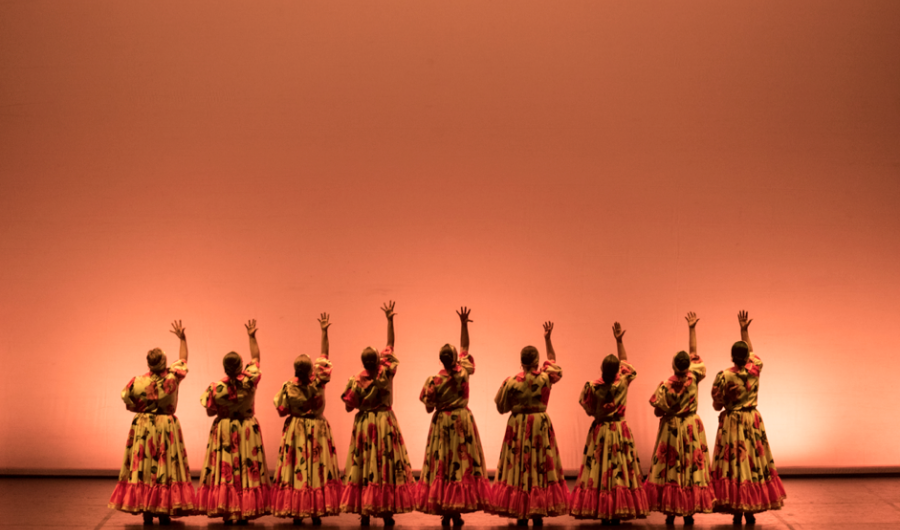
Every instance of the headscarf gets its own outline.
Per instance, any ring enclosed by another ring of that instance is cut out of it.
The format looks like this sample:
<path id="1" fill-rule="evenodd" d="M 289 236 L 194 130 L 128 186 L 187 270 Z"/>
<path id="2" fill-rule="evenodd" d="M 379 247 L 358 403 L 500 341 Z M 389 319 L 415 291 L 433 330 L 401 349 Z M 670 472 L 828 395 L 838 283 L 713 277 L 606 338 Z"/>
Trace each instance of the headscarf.
<path id="1" fill-rule="evenodd" d="M 439 354 L 441 361 L 445 368 L 449 370 L 455 365 L 458 354 L 456 347 L 448 343 L 441 347 Z"/>

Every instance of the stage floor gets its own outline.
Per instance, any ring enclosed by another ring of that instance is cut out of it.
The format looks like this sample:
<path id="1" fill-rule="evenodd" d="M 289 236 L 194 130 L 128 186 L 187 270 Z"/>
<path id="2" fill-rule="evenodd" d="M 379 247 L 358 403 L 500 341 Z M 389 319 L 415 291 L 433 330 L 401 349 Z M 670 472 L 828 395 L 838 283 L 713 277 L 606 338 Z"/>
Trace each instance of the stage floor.
<path id="1" fill-rule="evenodd" d="M 900 477 L 849 477 L 817 478 L 783 477 L 788 496 L 784 510 L 758 514 L 756 528 L 798 530 L 803 529 L 900 528 Z M 144 528 L 140 517 L 107 509 L 106 503 L 116 481 L 111 478 L 78 478 L 0 477 L 0 528 L 28 529 L 33 528 L 103 529 Z M 466 528 L 515 528 L 515 521 L 479 513 L 465 516 Z M 417 513 L 396 515 L 397 528 L 429 527 L 440 528 L 439 518 Z M 730 515 L 711 514 L 696 516 L 695 528 L 710 528 L 733 529 Z M 176 528 L 226 528 L 220 520 L 194 516 L 179 519 Z M 553 528 L 571 528 L 600 527 L 598 523 L 576 520 L 570 517 L 545 518 L 545 526 Z M 646 519 L 621 524 L 625 528 L 666 528 L 663 515 L 655 513 Z M 264 528 L 293 528 L 292 521 L 268 516 L 253 521 L 249 527 Z M 345 515 L 323 519 L 323 527 L 359 527 L 359 516 Z M 373 518 L 372 528 L 381 528 L 381 521 Z M 675 527 L 683 526 L 680 517 Z M 311 527 L 307 519 L 304 527 Z"/>

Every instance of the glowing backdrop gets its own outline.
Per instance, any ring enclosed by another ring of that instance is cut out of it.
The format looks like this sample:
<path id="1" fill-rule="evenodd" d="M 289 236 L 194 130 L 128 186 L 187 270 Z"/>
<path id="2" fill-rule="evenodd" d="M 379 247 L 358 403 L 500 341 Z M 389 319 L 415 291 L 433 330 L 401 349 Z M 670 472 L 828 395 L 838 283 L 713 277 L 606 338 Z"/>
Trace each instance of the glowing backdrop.
<path id="1" fill-rule="evenodd" d="M 648 400 L 657 383 L 670 374 L 671 355 L 687 346 L 686 311 L 698 312 L 699 350 L 711 371 L 699 406 L 712 444 L 717 420 L 708 395 L 713 374 L 728 366 L 728 347 L 740 337 L 735 313 L 750 310 L 752 342 L 765 362 L 760 402 L 777 464 L 787 467 L 900 466 L 894 401 L 900 304 L 900 61 L 900 4 L 893 1 L 723 2 L 377 2 L 35 2 L 0 4 L 0 350 L 5 374 L 0 389 L 0 470 L 117 470 L 130 420 L 118 394 L 131 376 L 145 372 L 144 354 L 157 345 L 175 359 L 178 343 L 167 327 L 177 317 L 187 325 L 191 370 L 181 388 L 179 412 L 193 469 L 198 470 L 210 423 L 198 401 L 205 386 L 222 376 L 221 356 L 232 349 L 248 356 L 244 320 L 258 318 L 263 374 L 256 405 L 272 465 L 282 425 L 270 401 L 290 372 L 294 355 L 319 352 L 318 313 L 330 311 L 334 376 L 326 409 L 343 460 L 352 422 L 338 398 L 364 347 L 385 344 L 382 301 L 397 299 L 397 353 L 401 361 L 394 404 L 415 468 L 420 467 L 429 419 L 417 398 L 424 379 L 439 370 L 438 347 L 459 341 L 456 307 L 472 306 L 472 350 L 477 362 L 470 401 L 493 469 L 505 427 L 492 402 L 501 379 L 518 371 L 518 349 L 529 343 L 542 347 L 541 322 L 552 319 L 563 379 L 554 389 L 549 408 L 568 470 L 578 468 L 589 419 L 575 403 L 584 381 L 598 377 L 600 358 L 616 349 L 609 325 L 622 321 L 630 359 L 638 370 L 626 413 L 646 468 L 657 427 Z"/>

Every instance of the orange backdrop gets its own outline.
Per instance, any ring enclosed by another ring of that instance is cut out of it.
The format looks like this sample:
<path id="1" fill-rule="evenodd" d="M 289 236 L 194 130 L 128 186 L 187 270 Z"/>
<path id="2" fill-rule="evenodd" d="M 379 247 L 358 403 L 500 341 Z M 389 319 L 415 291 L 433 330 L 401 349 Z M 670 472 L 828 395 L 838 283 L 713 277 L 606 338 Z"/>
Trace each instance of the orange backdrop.
<path id="1" fill-rule="evenodd" d="M 233 2 L 35 0 L 0 4 L 0 341 L 4 374 L 0 389 L 0 470 L 116 470 L 130 421 L 118 394 L 130 377 L 145 372 L 144 354 L 157 345 L 176 358 L 178 341 L 166 331 L 172 318 L 184 319 L 192 354 L 178 409 L 192 466 L 198 470 L 210 423 L 198 401 L 204 387 L 222 376 L 221 357 L 231 349 L 248 355 L 244 320 L 258 318 L 263 372 L 257 408 L 272 463 L 282 425 L 271 402 L 298 353 L 319 351 L 318 312 L 331 312 L 334 376 L 327 412 L 343 460 L 352 421 L 338 399 L 347 377 L 360 369 L 359 352 L 386 340 L 381 302 L 398 300 L 396 409 L 415 467 L 420 467 L 429 419 L 417 398 L 424 379 L 439 370 L 438 347 L 458 340 L 457 306 L 473 307 L 472 350 L 478 363 L 470 400 L 492 468 L 505 430 L 492 399 L 503 378 L 518 371 L 518 350 L 527 343 L 542 347 L 541 322 L 556 321 L 555 343 L 565 378 L 554 388 L 550 409 L 567 470 L 578 468 L 589 421 L 575 401 L 585 381 L 599 376 L 600 359 L 616 349 L 609 326 L 619 319 L 638 377 L 631 389 L 627 417 L 647 467 L 657 429 L 648 400 L 678 350 L 687 347 L 686 311 L 699 313 L 699 348 L 712 374 L 728 366 L 730 344 L 740 336 L 735 313 L 750 310 L 752 339 L 765 364 L 760 403 L 778 465 L 786 467 L 900 466 L 895 406 L 900 246 L 900 2 L 885 1 L 532 2 L 528 1 L 380 2 L 309 1 Z M 711 434 L 717 424 L 706 381 L 700 410 Z"/>

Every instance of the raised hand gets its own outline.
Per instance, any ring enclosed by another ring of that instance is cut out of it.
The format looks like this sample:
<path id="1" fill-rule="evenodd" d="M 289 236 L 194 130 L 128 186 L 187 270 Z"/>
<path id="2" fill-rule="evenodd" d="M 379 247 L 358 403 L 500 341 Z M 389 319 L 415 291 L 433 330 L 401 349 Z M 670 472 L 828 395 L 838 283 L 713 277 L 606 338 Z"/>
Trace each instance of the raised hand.
<path id="1" fill-rule="evenodd" d="M 745 309 L 738 312 L 738 318 L 741 330 L 746 331 L 753 320 L 748 318 L 748 313 Z"/>
<path id="2" fill-rule="evenodd" d="M 468 318 L 470 314 L 471 310 L 464 305 L 460 310 L 456 311 L 458 315 L 463 323 L 474 322 Z"/>
<path id="3" fill-rule="evenodd" d="M 549 340 L 554 326 L 553 322 L 549 321 L 548 321 L 543 324 L 544 334 L 544 336 L 545 340 Z"/>
<path id="4" fill-rule="evenodd" d="M 625 334 L 626 330 L 622 329 L 622 328 L 619 322 L 615 322 L 612 328 L 616 341 L 619 342 L 621 341 L 624 334 Z"/>
<path id="5" fill-rule="evenodd" d="M 694 312 L 689 312 L 685 318 L 690 328 L 694 328 L 697 323 L 699 319 Z"/>
<path id="6" fill-rule="evenodd" d="M 181 320 L 175 320 L 172 324 L 173 329 L 169 331 L 173 333 L 181 340 L 186 340 L 186 336 L 185 333 L 186 329 L 182 325 Z"/>
<path id="7" fill-rule="evenodd" d="M 387 304 L 386 302 L 381 309 L 384 311 L 386 316 L 388 320 L 392 320 L 396 313 L 394 312 L 395 302 L 390 300 Z"/>
<path id="8" fill-rule="evenodd" d="M 329 320 L 330 318 L 329 314 L 322 312 L 318 321 L 323 331 L 327 330 L 328 328 L 331 324 Z"/>
<path id="9" fill-rule="evenodd" d="M 255 319 L 251 319 L 244 325 L 250 338 L 255 338 L 255 335 L 258 330 L 257 326 L 257 322 Z"/>

